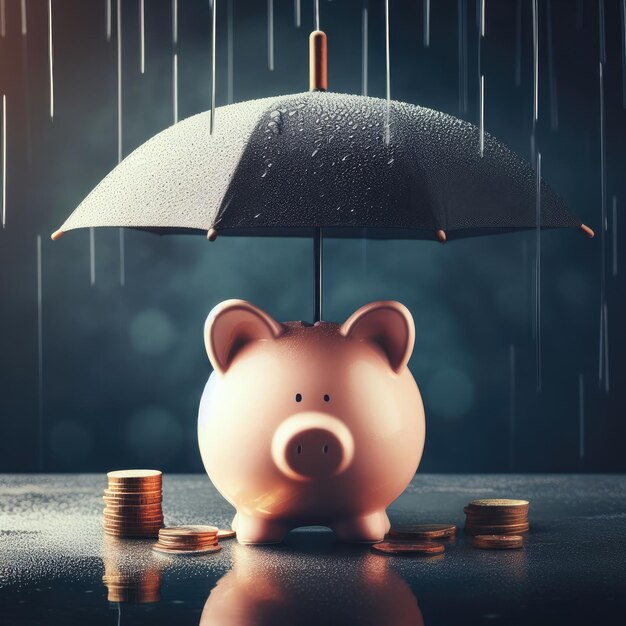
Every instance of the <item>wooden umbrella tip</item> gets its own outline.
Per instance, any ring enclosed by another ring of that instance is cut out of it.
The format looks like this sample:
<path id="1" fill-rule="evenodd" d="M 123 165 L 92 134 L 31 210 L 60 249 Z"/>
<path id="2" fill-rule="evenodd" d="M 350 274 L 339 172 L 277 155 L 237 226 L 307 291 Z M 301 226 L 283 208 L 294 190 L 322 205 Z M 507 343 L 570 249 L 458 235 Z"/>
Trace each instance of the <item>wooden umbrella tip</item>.
<path id="1" fill-rule="evenodd" d="M 309 54 L 310 60 L 309 64 L 310 82 L 310 91 L 326 91 L 328 86 L 327 77 L 327 38 L 325 33 L 320 30 L 315 30 L 310 34 L 309 41 Z"/>
<path id="2" fill-rule="evenodd" d="M 440 243 L 445 243 L 447 239 L 447 237 L 445 231 L 442 229 L 438 229 L 436 235 L 437 233 L 437 237 Z"/>
<path id="3" fill-rule="evenodd" d="M 589 238 L 593 238 L 595 235 L 594 231 L 591 228 L 584 224 L 580 224 L 580 228 Z"/>
<path id="4" fill-rule="evenodd" d="M 64 231 L 60 229 L 58 230 L 57 230 L 51 234 L 51 238 L 54 242 L 55 241 L 59 239 L 63 236 L 64 232 Z"/>
<path id="5" fill-rule="evenodd" d="M 216 229 L 212 228 L 210 228 L 207 233 L 207 237 L 208 241 L 212 242 L 216 240 L 218 235 L 218 233 Z"/>

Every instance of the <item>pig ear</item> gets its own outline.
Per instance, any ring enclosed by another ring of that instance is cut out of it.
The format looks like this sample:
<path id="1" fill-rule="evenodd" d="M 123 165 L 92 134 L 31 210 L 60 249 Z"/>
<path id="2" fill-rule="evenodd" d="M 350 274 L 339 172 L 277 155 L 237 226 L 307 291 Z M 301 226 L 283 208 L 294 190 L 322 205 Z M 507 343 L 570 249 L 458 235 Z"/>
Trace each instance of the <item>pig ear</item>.
<path id="1" fill-rule="evenodd" d="M 382 350 L 394 372 L 398 373 L 405 368 L 412 353 L 415 337 L 415 329 L 413 319 L 408 309 L 400 303 L 395 301 L 381 301 L 368 304 L 357 310 L 341 327 L 341 333 L 345 336 L 368 342 L 376 346 Z"/>
<path id="2" fill-rule="evenodd" d="M 276 338 L 282 334 L 283 330 L 282 326 L 262 310 L 243 300 L 225 300 L 213 308 L 209 314 L 205 323 L 204 334 L 206 350 L 210 361 L 216 371 L 223 373 L 227 371 L 236 355 L 244 346 L 253 341 Z"/>

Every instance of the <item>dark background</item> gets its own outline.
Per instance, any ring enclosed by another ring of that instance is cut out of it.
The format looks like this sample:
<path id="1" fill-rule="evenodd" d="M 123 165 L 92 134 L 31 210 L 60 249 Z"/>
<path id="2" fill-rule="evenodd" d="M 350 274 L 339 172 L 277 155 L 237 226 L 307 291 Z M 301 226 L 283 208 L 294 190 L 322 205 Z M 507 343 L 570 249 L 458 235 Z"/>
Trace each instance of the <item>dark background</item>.
<path id="1" fill-rule="evenodd" d="M 126 285 L 121 288 L 117 229 L 95 231 L 96 282 L 90 285 L 89 233 L 77 231 L 52 244 L 48 236 L 117 161 L 116 29 L 115 0 L 111 42 L 105 36 L 105 0 L 53 0 L 55 116 L 48 118 L 47 2 L 27 0 L 27 36 L 20 34 L 20 1 L 6 0 L 6 33 L 0 40 L 0 90 L 7 95 L 7 224 L 0 237 L 0 471 L 93 471 L 147 465 L 170 471 L 202 470 L 196 439 L 197 405 L 210 368 L 203 346 L 202 329 L 207 312 L 222 299 L 240 296 L 262 307 L 279 320 L 310 319 L 312 311 L 312 249 L 310 240 L 222 238 L 210 246 L 203 237 L 157 237 L 137 232 L 126 233 Z M 590 240 L 572 231 L 546 232 L 542 238 L 542 392 L 537 394 L 533 316 L 534 232 L 467 240 L 444 246 L 431 242 L 326 241 L 325 248 L 325 319 L 341 321 L 367 300 L 396 298 L 408 306 L 416 319 L 417 337 L 411 368 L 423 394 L 427 417 L 427 440 L 421 470 L 433 472 L 548 471 L 625 471 L 625 261 L 620 245 L 626 225 L 624 168 L 625 122 L 620 1 L 606 0 L 605 102 L 608 230 L 606 239 L 609 364 L 609 390 L 601 389 L 598 380 L 601 237 Z M 599 48 L 599 1 L 540 0 L 540 111 L 537 136 L 544 177 L 599 236 L 601 223 Z M 422 0 L 391 0 L 391 97 L 478 121 L 478 74 L 476 1 L 467 0 L 468 108 L 460 107 L 457 0 L 431 0 L 430 47 L 424 48 Z M 313 2 L 302 0 L 302 27 L 295 28 L 293 0 L 274 0 L 275 70 L 268 71 L 268 7 L 264 1 L 233 0 L 233 100 L 237 101 L 308 89 L 307 37 L 313 26 Z M 521 82 L 516 85 L 516 0 L 487 0 L 482 66 L 486 79 L 485 129 L 529 159 L 532 124 L 532 35 L 531 0 L 521 0 Z M 124 155 L 172 122 L 171 0 L 146 0 L 146 72 L 139 72 L 138 1 L 122 0 Z M 179 0 L 179 119 L 210 107 L 210 12 L 208 0 Z M 329 35 L 329 80 L 332 91 L 362 93 L 362 1 L 321 0 L 321 27 Z M 369 95 L 384 97 L 384 1 L 369 1 Z M 217 105 L 228 103 L 227 0 L 218 0 Z M 42 391 L 39 395 L 36 236 L 42 236 Z M 616 227 L 618 275 L 612 276 L 613 234 Z M 579 399 L 580 375 L 584 386 L 582 441 Z M 617 225 L 612 220 L 612 197 L 617 201 Z"/>

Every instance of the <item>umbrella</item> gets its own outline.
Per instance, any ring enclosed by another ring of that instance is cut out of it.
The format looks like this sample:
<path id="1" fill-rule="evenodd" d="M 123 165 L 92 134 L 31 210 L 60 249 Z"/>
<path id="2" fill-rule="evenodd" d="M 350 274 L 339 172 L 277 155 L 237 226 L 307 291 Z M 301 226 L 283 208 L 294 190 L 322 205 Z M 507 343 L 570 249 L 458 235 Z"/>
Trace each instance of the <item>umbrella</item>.
<path id="1" fill-rule="evenodd" d="M 215 110 L 215 130 L 211 133 L 211 113 L 197 114 L 160 132 L 130 154 L 102 180 L 52 236 L 56 240 L 65 231 L 86 227 L 128 227 L 159 233 L 201 232 L 212 240 L 221 235 L 314 236 L 315 266 L 315 319 L 321 318 L 321 236 L 432 239 L 442 241 L 537 227 L 537 201 L 539 197 L 540 228 L 580 228 L 593 237 L 593 232 L 568 210 L 562 199 L 541 180 L 539 188 L 534 168 L 486 132 L 483 153 L 478 150 L 480 130 L 468 122 L 431 109 L 400 102 L 326 91 L 325 35 L 318 30 L 311 35 L 311 92 L 261 99 L 221 107 Z"/>

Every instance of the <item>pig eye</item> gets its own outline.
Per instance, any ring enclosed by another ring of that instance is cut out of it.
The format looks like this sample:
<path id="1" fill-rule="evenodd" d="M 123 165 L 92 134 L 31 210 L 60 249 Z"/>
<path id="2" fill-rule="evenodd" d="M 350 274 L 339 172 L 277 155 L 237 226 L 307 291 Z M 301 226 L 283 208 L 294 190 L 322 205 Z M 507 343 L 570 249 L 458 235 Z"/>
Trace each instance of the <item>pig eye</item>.
<path id="1" fill-rule="evenodd" d="M 302 400 L 302 395 L 299 393 L 297 393 L 295 397 L 296 402 L 301 402 Z"/>
<path id="2" fill-rule="evenodd" d="M 323 397 L 323 398 L 325 402 L 329 402 L 330 400 L 330 396 L 327 394 L 326 393 Z"/>

